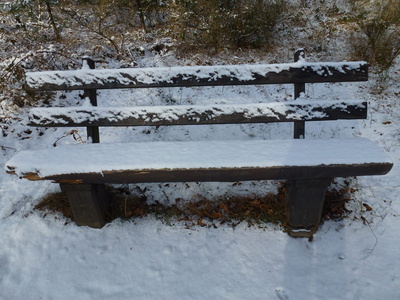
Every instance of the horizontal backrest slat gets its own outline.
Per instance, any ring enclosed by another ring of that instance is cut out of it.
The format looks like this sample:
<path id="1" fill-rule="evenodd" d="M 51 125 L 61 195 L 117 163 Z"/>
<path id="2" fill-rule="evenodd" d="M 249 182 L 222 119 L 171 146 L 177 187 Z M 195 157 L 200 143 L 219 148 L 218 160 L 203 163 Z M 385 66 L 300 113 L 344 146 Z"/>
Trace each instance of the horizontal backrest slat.
<path id="1" fill-rule="evenodd" d="M 327 101 L 297 100 L 299 101 L 268 103 L 224 105 L 211 105 L 203 106 L 197 105 L 129 107 L 91 107 L 35 108 L 31 110 L 29 117 L 31 126 L 54 127 L 97 126 L 130 126 L 185 125 L 218 124 L 253 123 L 281 122 L 330 120 L 347 119 L 365 119 L 367 115 L 367 102 L 355 100 L 343 101 Z"/>
<path id="2" fill-rule="evenodd" d="M 149 68 L 105 69 L 87 69 L 68 71 L 26 72 L 26 78 L 27 90 L 70 90 L 93 89 L 136 88 L 167 87 L 205 86 L 236 85 L 275 84 L 304 83 L 335 82 L 368 81 L 368 64 L 363 62 L 317 63 L 310 63 L 301 61 L 296 63 L 282 64 L 244 65 L 173 67 Z"/>

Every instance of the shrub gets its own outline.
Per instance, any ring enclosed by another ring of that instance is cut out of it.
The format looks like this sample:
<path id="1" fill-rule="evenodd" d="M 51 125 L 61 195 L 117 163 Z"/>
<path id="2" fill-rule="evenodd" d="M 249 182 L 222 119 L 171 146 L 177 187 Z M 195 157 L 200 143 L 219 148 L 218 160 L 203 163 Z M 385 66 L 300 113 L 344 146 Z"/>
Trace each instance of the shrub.
<path id="1" fill-rule="evenodd" d="M 176 11 L 172 18 L 173 25 L 172 30 L 180 41 L 186 42 L 193 47 L 206 47 L 215 50 L 223 48 L 238 48 L 249 47 L 256 48 L 269 44 L 275 26 L 281 21 L 286 5 L 286 0 L 202 0 L 193 1 L 187 0 L 178 0 L 176 3 Z"/>
<path id="2" fill-rule="evenodd" d="M 352 0 L 352 7 L 353 17 L 362 32 L 352 37 L 352 44 L 354 52 L 357 56 L 370 62 L 377 70 L 380 73 L 387 71 L 393 64 L 395 60 L 400 54 L 400 2 L 396 0 L 387 0 L 382 2 L 378 2 L 369 0 Z"/>

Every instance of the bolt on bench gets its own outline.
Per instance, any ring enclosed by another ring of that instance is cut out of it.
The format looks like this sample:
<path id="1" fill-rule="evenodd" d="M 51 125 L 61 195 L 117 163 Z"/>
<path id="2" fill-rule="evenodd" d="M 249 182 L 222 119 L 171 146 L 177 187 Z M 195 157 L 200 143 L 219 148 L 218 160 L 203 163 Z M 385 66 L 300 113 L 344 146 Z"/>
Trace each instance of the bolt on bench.
<path id="1" fill-rule="evenodd" d="M 61 185 L 61 189 L 66 192 L 77 224 L 100 228 L 106 223 L 108 200 L 103 185 L 107 183 L 197 182 L 209 181 L 222 182 L 287 179 L 286 203 L 290 236 L 310 236 L 316 231 L 320 222 L 325 193 L 333 178 L 342 177 L 387 174 L 393 166 L 388 156 L 369 140 L 364 138 L 304 139 L 305 121 L 363 119 L 367 118 L 367 102 L 348 99 L 336 101 L 298 98 L 305 90 L 305 83 L 368 81 L 368 66 L 366 62 L 311 63 L 305 61 L 303 49 L 295 52 L 295 62 L 287 64 L 177 67 L 165 68 L 141 68 L 106 70 L 95 70 L 93 61 L 85 57 L 85 69 L 73 71 L 30 72 L 26 74 L 27 88 L 32 91 L 84 90 L 84 96 L 90 99 L 92 106 L 68 107 L 32 108 L 29 117 L 31 126 L 52 127 L 87 127 L 88 138 L 92 143 L 60 146 L 41 150 L 21 151 L 6 163 L 6 172 L 31 180 L 51 180 Z M 97 107 L 96 89 L 184 87 L 234 85 L 260 85 L 265 84 L 294 84 L 296 100 L 285 102 L 241 104 L 116 107 Z M 267 123 L 271 122 L 294 122 L 294 139 L 276 140 L 158 142 L 99 144 L 99 126 L 155 126 L 222 124 Z"/>

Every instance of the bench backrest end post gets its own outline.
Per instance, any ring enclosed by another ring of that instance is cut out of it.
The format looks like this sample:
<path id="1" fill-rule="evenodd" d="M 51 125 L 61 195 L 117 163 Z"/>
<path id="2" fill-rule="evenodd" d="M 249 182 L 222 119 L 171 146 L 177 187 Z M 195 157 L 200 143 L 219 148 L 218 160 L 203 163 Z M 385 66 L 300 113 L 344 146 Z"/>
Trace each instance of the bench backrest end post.
<path id="1" fill-rule="evenodd" d="M 99 143 L 100 141 L 99 131 L 99 127 L 87 127 L 87 137 L 89 141 L 90 139 L 92 143 Z M 89 98 L 90 102 L 92 106 L 97 106 L 97 93 L 96 89 L 85 89 L 84 92 L 84 98 Z M 87 66 L 91 69 L 95 69 L 95 61 L 88 57 L 84 57 L 85 58 L 82 58 L 83 62 L 83 66 Z"/>
<path id="2" fill-rule="evenodd" d="M 305 137 L 305 122 L 303 121 L 298 121 L 294 122 L 294 138 L 297 139 L 301 139 Z M 296 99 L 300 97 L 301 93 L 305 93 L 305 83 L 295 83 L 294 86 L 294 99 Z M 305 58 L 305 53 L 304 49 L 299 49 L 295 52 L 294 57 L 294 61 L 297 62 L 300 60 L 304 60 Z"/>

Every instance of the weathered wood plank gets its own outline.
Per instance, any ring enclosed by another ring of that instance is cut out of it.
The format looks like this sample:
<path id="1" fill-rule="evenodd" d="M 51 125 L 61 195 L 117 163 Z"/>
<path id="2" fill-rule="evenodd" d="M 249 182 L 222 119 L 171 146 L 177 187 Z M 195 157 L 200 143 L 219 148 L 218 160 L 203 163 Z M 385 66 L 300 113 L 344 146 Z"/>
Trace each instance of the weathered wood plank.
<path id="1" fill-rule="evenodd" d="M 97 107 L 40 108 L 32 109 L 29 116 L 31 126 L 52 127 L 97 126 L 131 126 L 186 125 L 215 124 L 258 123 L 304 121 L 336 120 L 341 119 L 365 119 L 367 115 L 367 102 L 354 100 L 350 101 L 314 101 L 309 100 L 290 102 L 228 105 L 186 106 L 174 106 L 124 107 L 111 108 Z"/>
<path id="2" fill-rule="evenodd" d="M 383 175 L 389 172 L 392 167 L 392 163 L 367 163 L 365 164 L 344 164 L 330 165 L 308 166 L 296 166 L 233 168 L 213 168 L 203 169 L 199 168 L 185 169 L 158 169 L 134 170 L 104 171 L 100 173 L 78 173 L 43 176 L 37 173 L 36 180 L 41 177 L 41 180 L 52 180 L 56 182 L 79 182 L 96 183 L 100 184 L 105 183 L 141 183 L 182 182 L 229 182 L 278 179 L 319 178 L 342 177 L 374 175 Z M 33 176 L 30 172 L 29 176 Z"/>
<path id="3" fill-rule="evenodd" d="M 169 67 L 157 68 L 142 68 L 95 70 L 86 69 L 82 70 L 62 71 L 26 72 L 26 90 L 70 90 L 93 89 L 136 88 L 169 87 L 208 86 L 231 85 L 287 84 L 292 83 L 348 82 L 368 80 L 368 64 L 364 62 L 312 63 L 301 61 L 296 63 L 284 64 L 242 65 L 212 66 Z"/>
<path id="4" fill-rule="evenodd" d="M 368 139 L 360 138 L 346 139 L 314 139 L 223 141 L 157 142 L 147 143 L 93 144 L 68 145 L 34 151 L 30 150 L 20 152 L 7 162 L 6 170 L 14 173 L 21 177 L 28 178 L 75 182 L 106 183 L 196 181 L 232 181 L 249 180 L 344 177 L 366 175 L 381 175 L 387 173 L 393 165 L 390 158 Z"/>

